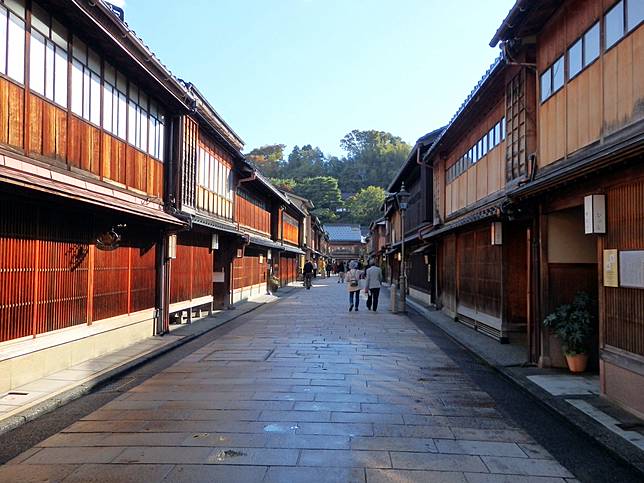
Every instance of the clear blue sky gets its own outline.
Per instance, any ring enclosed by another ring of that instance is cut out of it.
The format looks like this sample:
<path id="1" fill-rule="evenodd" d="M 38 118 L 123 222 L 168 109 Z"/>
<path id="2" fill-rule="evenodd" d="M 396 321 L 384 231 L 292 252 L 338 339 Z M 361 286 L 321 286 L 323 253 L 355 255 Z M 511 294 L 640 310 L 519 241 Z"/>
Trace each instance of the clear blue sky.
<path id="1" fill-rule="evenodd" d="M 288 146 L 308 144 L 318 146 L 327 154 L 342 155 L 339 140 L 352 129 L 389 131 L 412 144 L 418 137 L 448 122 L 459 106 L 499 53 L 487 44 L 515 0 L 173 0 L 125 0 L 126 21 L 176 76 L 194 83 L 229 124 L 246 142 L 246 151 L 264 144 L 282 143 Z"/>

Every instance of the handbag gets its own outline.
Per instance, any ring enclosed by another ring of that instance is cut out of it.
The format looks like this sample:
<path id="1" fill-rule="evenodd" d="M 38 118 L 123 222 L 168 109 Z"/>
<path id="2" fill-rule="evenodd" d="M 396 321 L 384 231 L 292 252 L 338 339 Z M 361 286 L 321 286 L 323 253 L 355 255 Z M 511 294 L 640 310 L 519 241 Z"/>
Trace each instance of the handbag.
<path id="1" fill-rule="evenodd" d="M 353 279 L 351 281 L 350 279 L 349 285 L 352 287 L 358 287 L 359 283 L 357 279 L 355 277 L 355 271 L 353 271 L 352 275 Z"/>

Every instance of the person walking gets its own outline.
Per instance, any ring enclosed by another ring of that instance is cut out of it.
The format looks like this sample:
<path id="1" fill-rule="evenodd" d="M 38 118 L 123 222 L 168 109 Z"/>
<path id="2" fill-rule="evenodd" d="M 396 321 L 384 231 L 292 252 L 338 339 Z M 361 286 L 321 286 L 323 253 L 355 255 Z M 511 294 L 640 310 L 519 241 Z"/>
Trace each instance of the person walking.
<path id="1" fill-rule="evenodd" d="M 326 271 L 325 262 L 323 258 L 320 258 L 318 262 L 318 268 L 321 275 L 321 278 L 326 278 Z"/>
<path id="2" fill-rule="evenodd" d="M 363 278 L 363 272 L 357 269 L 358 265 L 356 261 L 351 261 L 349 265 L 349 270 L 346 275 L 347 284 L 347 288 L 349 293 L 349 300 L 350 302 L 349 311 L 351 311 L 355 308 L 356 313 L 359 309 L 360 293 L 361 288 L 360 285 L 360 279 Z"/>
<path id="3" fill-rule="evenodd" d="M 327 276 L 327 278 L 329 278 L 331 277 L 332 265 L 330 261 L 327 261 L 325 265 Z"/>
<path id="4" fill-rule="evenodd" d="M 381 268 L 376 265 L 375 260 L 369 260 L 369 267 L 366 271 L 365 277 L 366 279 L 366 286 L 365 291 L 368 295 L 367 301 L 366 303 L 368 310 L 377 311 L 379 297 L 383 276 Z"/>
<path id="5" fill-rule="evenodd" d="M 313 275 L 314 266 L 313 263 L 312 264 L 310 260 L 307 260 L 303 268 L 303 273 L 304 285 L 309 291 L 311 287 L 311 282 Z"/>
<path id="6" fill-rule="evenodd" d="M 313 267 L 313 278 L 315 278 L 317 277 L 318 267 L 318 262 L 314 260 L 312 263 Z"/>
<path id="7" fill-rule="evenodd" d="M 339 261 L 337 268 L 338 276 L 339 276 L 338 281 L 338 283 L 344 283 L 345 273 L 345 268 L 344 263 L 343 261 Z"/>

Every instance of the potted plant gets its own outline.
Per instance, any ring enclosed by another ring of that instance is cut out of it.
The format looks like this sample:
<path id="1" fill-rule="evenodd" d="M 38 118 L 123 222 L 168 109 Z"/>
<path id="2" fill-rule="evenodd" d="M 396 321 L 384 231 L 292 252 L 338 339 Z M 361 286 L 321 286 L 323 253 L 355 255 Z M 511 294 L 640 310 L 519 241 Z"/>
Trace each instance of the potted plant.
<path id="1" fill-rule="evenodd" d="M 560 340 L 568 366 L 571 372 L 576 373 L 585 371 L 588 359 L 588 346 L 593 334 L 592 302 L 588 294 L 580 291 L 575 297 L 572 303 L 561 305 L 544 319 L 543 325 L 554 330 L 556 337 Z"/>
<path id="2" fill-rule="evenodd" d="M 279 287 L 279 280 L 277 277 L 273 276 L 271 276 L 269 280 L 269 283 L 270 291 L 273 293 L 277 291 Z"/>

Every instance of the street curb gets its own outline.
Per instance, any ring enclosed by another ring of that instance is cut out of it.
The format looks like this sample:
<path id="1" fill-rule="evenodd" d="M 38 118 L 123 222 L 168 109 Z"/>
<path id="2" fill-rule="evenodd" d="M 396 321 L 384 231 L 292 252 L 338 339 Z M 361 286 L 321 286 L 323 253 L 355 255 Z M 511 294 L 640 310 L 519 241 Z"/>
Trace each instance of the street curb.
<path id="1" fill-rule="evenodd" d="M 92 392 L 96 388 L 123 374 L 187 343 L 240 317 L 272 303 L 277 303 L 282 299 L 291 295 L 296 287 L 292 288 L 282 295 L 277 295 L 277 300 L 259 303 L 247 310 L 235 313 L 228 319 L 223 321 L 219 324 L 209 327 L 202 331 L 187 335 L 169 344 L 136 357 L 118 366 L 99 374 L 93 378 L 32 406 L 19 413 L 0 421 L 0 436 L 40 417 L 66 404 Z"/>
<path id="2" fill-rule="evenodd" d="M 472 345 L 461 340 L 432 320 L 430 316 L 426 315 L 423 307 L 417 307 L 414 302 L 406 304 L 415 313 L 441 331 L 452 340 L 516 386 L 547 410 L 565 419 L 578 431 L 582 434 L 590 437 L 627 466 L 633 469 L 644 478 L 644 454 L 636 447 L 625 441 L 605 427 L 571 405 L 558 399 L 524 378 L 513 373 L 512 369 L 498 364 L 478 352 Z"/>

